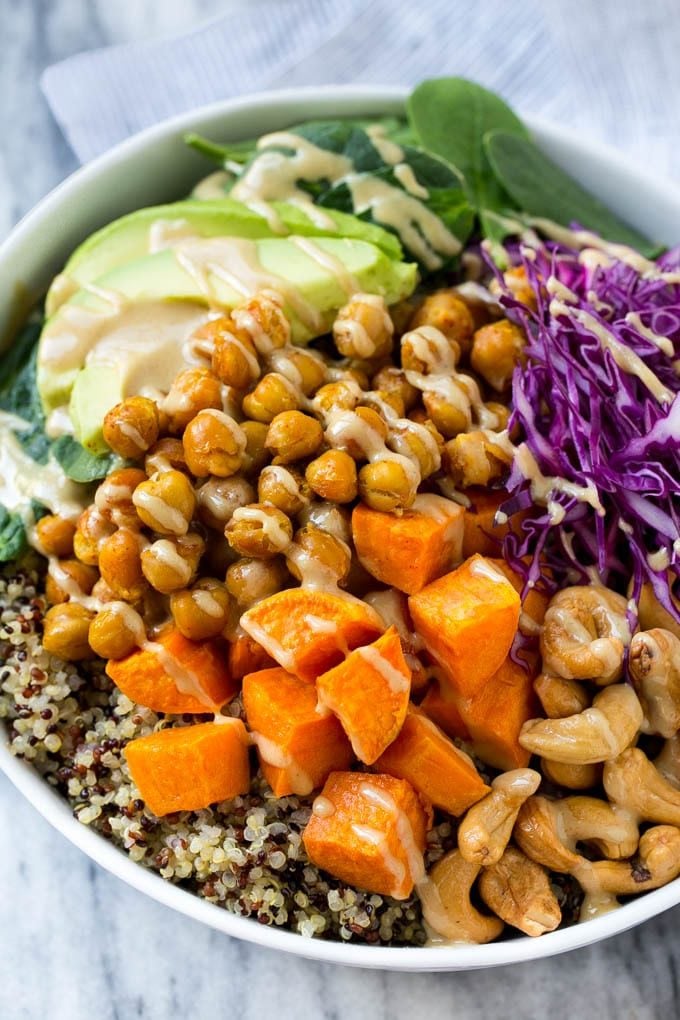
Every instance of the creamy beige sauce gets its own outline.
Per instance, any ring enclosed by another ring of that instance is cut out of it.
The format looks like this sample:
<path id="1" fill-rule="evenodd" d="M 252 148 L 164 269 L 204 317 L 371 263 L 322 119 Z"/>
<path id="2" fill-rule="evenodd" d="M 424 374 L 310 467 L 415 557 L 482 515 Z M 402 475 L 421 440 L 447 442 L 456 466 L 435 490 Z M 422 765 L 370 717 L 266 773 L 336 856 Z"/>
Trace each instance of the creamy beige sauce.
<path id="1" fill-rule="evenodd" d="M 547 506 L 552 524 L 557 524 L 564 518 L 564 510 L 560 505 L 551 500 L 552 493 L 562 493 L 581 502 L 587 502 L 600 516 L 605 514 L 596 487 L 591 483 L 586 486 L 579 486 L 560 477 L 543 476 L 533 455 L 524 442 L 515 449 L 515 462 L 521 473 L 530 483 L 532 499 L 536 503 Z"/>
<path id="2" fill-rule="evenodd" d="M 323 795 L 319 795 L 315 799 L 312 806 L 312 813 L 317 817 L 325 819 L 331 817 L 335 812 L 335 806 L 331 800 Z"/>
<path id="3" fill-rule="evenodd" d="M 251 740 L 256 746 L 260 756 L 264 762 L 276 768 L 285 770 L 296 795 L 305 796 L 312 792 L 314 785 L 313 781 L 307 772 L 303 770 L 298 761 L 290 754 L 286 753 L 278 743 L 256 731 L 251 731 Z"/>
<path id="4" fill-rule="evenodd" d="M 492 582 L 506 585 L 512 587 L 506 576 L 498 570 L 486 559 L 482 557 L 474 560 L 470 566 L 470 573 L 474 576 L 483 578 Z"/>
<path id="5" fill-rule="evenodd" d="M 278 521 L 277 516 L 267 513 L 264 509 L 254 506 L 245 506 L 236 508 L 232 516 L 232 521 L 244 521 L 259 525 L 267 540 L 277 549 L 281 551 L 285 550 L 289 544 L 290 540 L 287 532 Z"/>
<path id="6" fill-rule="evenodd" d="M 392 694 L 400 694 L 409 690 L 411 680 L 410 675 L 404 673 L 396 667 L 373 645 L 368 645 L 357 649 L 357 653 L 387 684 Z"/>
<path id="7" fill-rule="evenodd" d="M 403 148 L 387 137 L 385 126 L 379 123 L 368 126 L 365 130 L 371 142 L 383 161 L 388 164 L 398 164 L 403 160 L 404 154 Z"/>
<path id="8" fill-rule="evenodd" d="M 190 580 L 193 570 L 190 562 L 179 553 L 175 544 L 168 539 L 159 539 L 150 545 L 147 555 L 151 555 L 160 563 L 175 574 L 180 584 L 186 584 Z"/>
<path id="9" fill-rule="evenodd" d="M 406 163 L 398 163 L 394 168 L 394 175 L 405 191 L 417 198 L 425 200 L 429 199 L 429 190 L 419 183 L 411 166 Z"/>
<path id="10" fill-rule="evenodd" d="M 0 503 L 10 512 L 16 513 L 22 518 L 29 534 L 34 522 L 34 516 L 31 504 L 32 499 L 48 508 L 51 512 L 74 521 L 90 501 L 83 487 L 68 479 L 56 461 L 51 457 L 45 465 L 40 465 L 27 455 L 15 435 L 14 428 L 28 427 L 24 420 L 0 411 Z"/>
<path id="11" fill-rule="evenodd" d="M 361 289 L 357 279 L 347 269 L 341 260 L 325 250 L 308 237 L 291 235 L 289 240 L 309 257 L 331 273 L 347 295 L 351 296 Z"/>
<path id="12" fill-rule="evenodd" d="M 167 531 L 179 536 L 186 535 L 188 528 L 188 522 L 181 512 L 160 497 L 145 489 L 138 487 L 133 494 L 133 502 L 135 506 L 144 510 L 154 518 Z"/>
<path id="13" fill-rule="evenodd" d="M 197 238 L 194 227 L 184 218 L 172 219 L 158 218 L 149 226 L 148 253 L 153 254 L 173 247 L 180 241 Z"/>
<path id="14" fill-rule="evenodd" d="M 360 785 L 359 794 L 370 803 L 386 812 L 393 820 L 399 842 L 406 855 L 409 877 L 415 886 L 425 877 L 423 854 L 416 845 L 413 829 L 409 818 L 388 792 L 366 781 Z"/>
<path id="15" fill-rule="evenodd" d="M 674 345 L 670 338 L 658 334 L 642 323 L 639 313 L 630 311 L 625 315 L 625 322 L 632 326 L 635 330 L 652 343 L 664 354 L 671 358 L 674 356 Z"/>
<path id="16" fill-rule="evenodd" d="M 193 198 L 204 201 L 224 199 L 226 193 L 226 189 L 230 179 L 230 175 L 224 170 L 218 170 L 208 175 L 197 184 L 192 193 Z"/>

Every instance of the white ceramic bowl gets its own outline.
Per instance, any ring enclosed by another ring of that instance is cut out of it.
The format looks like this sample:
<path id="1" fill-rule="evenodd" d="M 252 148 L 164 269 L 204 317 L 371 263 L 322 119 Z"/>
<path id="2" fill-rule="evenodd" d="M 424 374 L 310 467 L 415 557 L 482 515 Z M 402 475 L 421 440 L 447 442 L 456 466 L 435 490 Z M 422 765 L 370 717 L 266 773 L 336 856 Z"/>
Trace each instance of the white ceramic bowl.
<path id="1" fill-rule="evenodd" d="M 80 170 L 47 196 L 13 231 L 0 248 L 0 337 L 7 336 L 19 317 L 39 298 L 72 249 L 97 227 L 132 209 L 180 197 L 210 167 L 183 144 L 182 135 L 192 129 L 219 140 L 251 137 L 310 118 L 398 113 L 403 109 L 404 89 L 344 86 L 282 91 L 217 103 L 167 121 L 132 138 Z M 170 907 L 229 935 L 317 960 L 367 967 L 414 971 L 459 970 L 497 966 L 544 957 L 587 945 L 628 929 L 680 902 L 680 879 L 595 920 L 532 939 L 524 937 L 482 946 L 461 945 L 442 948 L 380 948 L 308 939 L 236 916 L 171 884 L 137 864 L 95 832 L 75 820 L 67 804 L 28 765 L 10 756 L 4 733 L 0 731 L 0 767 L 45 819 L 101 866 L 129 884 Z M 562 128 L 527 118 L 541 148 L 640 230 L 668 245 L 680 242 L 680 190 L 631 167 L 620 153 L 586 142 Z"/>

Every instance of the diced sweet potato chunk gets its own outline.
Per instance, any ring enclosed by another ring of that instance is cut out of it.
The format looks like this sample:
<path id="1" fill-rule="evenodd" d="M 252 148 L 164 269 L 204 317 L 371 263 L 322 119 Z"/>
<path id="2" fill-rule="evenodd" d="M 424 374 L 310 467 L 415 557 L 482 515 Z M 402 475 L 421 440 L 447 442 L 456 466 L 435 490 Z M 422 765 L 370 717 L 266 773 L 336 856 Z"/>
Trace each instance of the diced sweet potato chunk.
<path id="1" fill-rule="evenodd" d="M 372 509 L 362 502 L 358 504 L 352 514 L 352 531 L 355 548 L 362 564 L 377 580 L 412 595 L 460 562 L 462 553 L 464 511 L 462 507 L 443 497 L 432 494 L 417 495 L 414 505 L 400 516 Z"/>
<path id="2" fill-rule="evenodd" d="M 228 662 L 229 672 L 234 679 L 241 680 L 246 674 L 274 666 L 275 662 L 262 647 L 247 634 L 243 633 L 238 635 L 229 641 Z"/>
<path id="3" fill-rule="evenodd" d="M 282 591 L 261 601 L 241 617 L 241 626 L 283 668 L 305 680 L 314 681 L 317 676 L 342 660 L 347 650 L 369 642 L 382 633 L 384 627 L 378 614 L 364 602 L 343 594 L 302 588 L 294 588 Z"/>
<path id="4" fill-rule="evenodd" d="M 466 492 L 471 504 L 465 510 L 463 525 L 463 542 L 462 555 L 466 558 L 476 554 L 488 556 L 499 556 L 502 541 L 508 531 L 508 524 L 494 525 L 494 517 L 501 504 L 508 499 L 508 493 L 504 490 L 496 490 L 484 488 L 470 488 Z"/>
<path id="5" fill-rule="evenodd" d="M 129 742 L 124 751 L 133 780 L 148 808 L 158 816 L 182 810 L 199 810 L 213 804 L 248 792 L 250 783 L 248 750 L 249 740 L 243 723 L 237 719 L 226 719 L 219 723 L 213 722 L 162 730 Z"/>
<path id="6" fill-rule="evenodd" d="M 432 721 L 450 737 L 455 737 L 465 740 L 469 738 L 469 734 L 458 707 L 458 698 L 448 682 L 435 680 L 429 688 L 419 707 Z"/>
<path id="7" fill-rule="evenodd" d="M 164 630 L 151 646 L 134 652 L 121 660 L 108 660 L 106 672 L 120 690 L 134 702 L 156 711 L 174 714 L 191 713 L 197 714 L 213 712 L 234 697 L 240 687 L 238 681 L 231 676 L 227 664 L 227 646 L 221 639 L 196 642 L 188 640 L 174 626 Z"/>
<path id="8" fill-rule="evenodd" d="M 531 755 L 520 746 L 518 739 L 523 723 L 537 715 L 537 707 L 533 687 L 533 674 L 515 662 L 508 656 L 497 672 L 487 681 L 474 698 L 459 701 L 459 709 L 469 732 L 474 750 L 481 760 L 504 771 L 527 766 Z"/>
<path id="9" fill-rule="evenodd" d="M 404 657 L 397 629 L 392 626 L 385 634 L 372 644 L 356 649 L 341 663 L 320 676 L 317 681 L 319 703 L 333 712 L 339 719 L 357 757 L 366 764 L 372 764 L 397 735 L 404 721 L 409 703 L 411 671 Z"/>
<path id="10" fill-rule="evenodd" d="M 312 817 L 303 834 L 304 845 L 310 859 L 315 865 L 352 886 L 399 899 L 407 899 L 424 873 L 423 857 L 427 829 L 431 820 L 411 785 L 406 781 L 386 775 L 371 775 L 338 771 L 329 777 L 320 796 L 314 802 Z"/>
<path id="11" fill-rule="evenodd" d="M 527 632 L 537 632 L 537 628 L 542 624 L 550 600 L 549 596 L 534 588 L 528 591 L 522 603 L 522 613 L 520 617 L 520 629 Z M 524 585 L 522 577 L 510 567 L 505 560 L 499 558 L 490 560 L 508 579 L 520 596 Z"/>
<path id="12" fill-rule="evenodd" d="M 323 715 L 317 711 L 317 694 L 313 685 L 294 676 L 279 666 L 245 675 L 243 682 L 243 703 L 251 736 L 257 747 L 262 771 L 277 798 L 293 794 L 304 796 L 321 786 L 331 772 L 349 768 L 353 758 L 351 746 L 337 718 L 330 713 Z"/>
<path id="13" fill-rule="evenodd" d="M 489 790 L 469 757 L 457 748 L 447 736 L 423 713 L 411 706 L 399 734 L 373 765 L 377 771 L 408 780 L 416 790 L 434 805 L 455 816 L 460 815 L 485 795 Z"/>
<path id="14" fill-rule="evenodd" d="M 520 610 L 520 598 L 510 582 L 486 558 L 475 555 L 454 571 L 435 581 L 408 600 L 416 631 L 422 636 L 428 650 L 438 660 L 456 692 L 463 697 L 473 697 L 501 666 L 511 647 L 517 628 Z"/>

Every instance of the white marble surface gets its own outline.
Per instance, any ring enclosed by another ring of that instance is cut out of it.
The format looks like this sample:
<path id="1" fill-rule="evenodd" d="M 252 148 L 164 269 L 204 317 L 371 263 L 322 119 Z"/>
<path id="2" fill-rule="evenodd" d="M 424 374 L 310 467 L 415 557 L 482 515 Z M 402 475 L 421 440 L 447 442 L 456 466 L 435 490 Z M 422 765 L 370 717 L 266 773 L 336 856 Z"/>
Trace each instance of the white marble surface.
<path id="1" fill-rule="evenodd" d="M 97 868 L 58 836 L 0 776 L 0 1018 L 8 1020 L 61 1020 L 211 1017 L 260 1018 L 275 1012 L 277 1018 L 322 1017 L 334 1020 L 391 1017 L 519 1018 L 648 1020 L 679 1015 L 680 908 L 604 944 L 557 959 L 495 971 L 453 975 L 407 975 L 354 971 L 292 959 L 232 941 L 145 899 Z M 86 48 L 175 32 L 227 8 L 226 0 L 116 0 L 0 0 L 0 238 L 26 209 L 76 165 L 51 118 L 38 88 L 38 74 L 50 63 Z M 589 98 L 572 116 L 580 129 L 614 140 L 663 173 L 677 168 L 680 21 L 676 0 L 598 0 L 544 0 L 541 9 L 565 67 L 564 94 L 545 95 L 544 110 L 560 111 L 572 85 Z M 610 61 L 604 82 L 598 55 L 615 40 L 622 59 Z M 492 33 L 494 9 L 506 0 L 483 0 Z"/>

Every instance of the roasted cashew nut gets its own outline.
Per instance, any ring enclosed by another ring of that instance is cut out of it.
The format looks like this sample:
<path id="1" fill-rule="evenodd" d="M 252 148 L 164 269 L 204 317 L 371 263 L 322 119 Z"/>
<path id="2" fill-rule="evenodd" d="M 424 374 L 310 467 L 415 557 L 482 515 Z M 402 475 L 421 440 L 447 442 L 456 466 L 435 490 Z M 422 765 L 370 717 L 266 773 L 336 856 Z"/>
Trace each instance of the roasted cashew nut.
<path id="1" fill-rule="evenodd" d="M 468 810 L 458 829 L 458 847 L 463 859 L 470 863 L 486 867 L 499 861 L 510 839 L 519 809 L 526 799 L 536 792 L 541 781 L 540 773 L 530 769 L 517 769 L 499 775 L 491 784 L 492 791 Z"/>
<path id="2" fill-rule="evenodd" d="M 680 791 L 669 783 L 655 766 L 640 749 L 630 748 L 605 765 L 603 776 L 604 788 L 610 800 L 634 813 L 642 820 L 680 826 Z"/>
<path id="3" fill-rule="evenodd" d="M 657 733 L 667 738 L 672 737 L 680 727 L 680 639 L 668 630 L 658 628 L 637 633 L 633 638 L 630 647 L 629 670 L 645 714 L 644 731 L 651 733 Z"/>
<path id="4" fill-rule="evenodd" d="M 534 682 L 534 689 L 540 701 L 545 715 L 549 718 L 562 718 L 582 712 L 591 704 L 591 699 L 583 685 L 574 680 L 552 675 L 544 672 L 539 675 Z"/>
<path id="5" fill-rule="evenodd" d="M 637 856 L 631 860 L 618 862 L 608 861 L 589 862 L 584 859 L 573 873 L 586 894 L 581 910 L 581 920 L 618 906 L 616 897 L 620 895 L 630 895 L 655 889 L 668 883 L 680 875 L 680 829 L 670 825 L 660 825 L 647 830 L 641 837 Z"/>
<path id="6" fill-rule="evenodd" d="M 549 760 L 569 764 L 593 764 L 614 758 L 633 742 L 640 729 L 643 719 L 643 712 L 637 697 L 632 688 L 624 684 L 618 684 L 607 688 L 595 697 L 593 705 L 582 712 L 562 719 L 536 719 L 527 721 L 522 728 L 519 739 L 522 747 Z"/>
<path id="7" fill-rule="evenodd" d="M 421 900 L 423 916 L 427 928 L 433 935 L 433 941 L 447 940 L 480 944 L 490 942 L 499 936 L 504 926 L 503 921 L 496 917 L 484 915 L 472 905 L 470 897 L 471 890 L 480 870 L 480 866 L 465 861 L 457 849 L 445 855 L 431 870 L 427 878 L 418 885 L 418 893 Z"/>
<path id="8" fill-rule="evenodd" d="M 561 910 L 545 869 L 512 846 L 506 848 L 500 860 L 482 871 L 479 882 L 479 890 L 484 903 L 502 920 L 532 937 L 538 936 L 555 929 L 561 921 Z"/>
<path id="9" fill-rule="evenodd" d="M 590 585 L 569 587 L 561 590 L 552 599 L 546 613 L 541 633 L 540 644 L 544 667 L 546 671 L 568 679 L 589 679 L 600 684 L 610 684 L 622 676 L 624 651 L 630 640 L 630 631 L 626 617 L 627 603 L 624 597 L 605 588 Z"/>
<path id="10" fill-rule="evenodd" d="M 601 764 L 588 764 L 578 765 L 551 761 L 550 759 L 541 758 L 541 770 L 545 778 L 557 786 L 579 791 L 591 789 L 600 782 L 602 770 Z"/>
<path id="11" fill-rule="evenodd" d="M 559 800 L 537 797 L 530 798 L 520 812 L 515 830 L 515 839 L 529 857 L 553 870 L 572 872 L 582 858 L 577 852 L 577 843 L 585 843 L 595 848 L 605 857 L 618 860 L 630 857 L 637 849 L 639 837 L 637 816 L 619 805 L 612 805 L 596 797 L 573 796 Z"/>
<path id="12" fill-rule="evenodd" d="M 664 779 L 673 787 L 680 790 L 680 734 L 677 734 L 671 738 L 666 740 L 661 751 L 654 761 L 655 766 Z"/>

